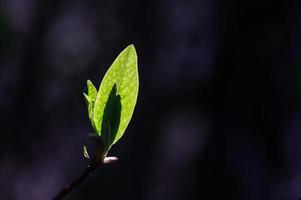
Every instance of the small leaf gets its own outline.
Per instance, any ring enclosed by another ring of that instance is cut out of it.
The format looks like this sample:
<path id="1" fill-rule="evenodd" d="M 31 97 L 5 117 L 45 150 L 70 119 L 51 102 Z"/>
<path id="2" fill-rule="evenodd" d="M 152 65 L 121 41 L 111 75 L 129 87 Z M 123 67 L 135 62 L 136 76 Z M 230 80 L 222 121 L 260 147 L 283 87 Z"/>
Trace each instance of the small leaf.
<path id="1" fill-rule="evenodd" d="M 89 79 L 87 82 L 88 94 L 88 96 L 95 102 L 97 94 L 97 90 L 93 84 Z"/>
<path id="2" fill-rule="evenodd" d="M 132 44 L 120 53 L 106 73 L 101 83 L 96 99 L 94 107 L 94 114 L 93 118 L 96 131 L 98 135 L 102 137 L 108 149 L 121 138 L 127 127 L 132 116 L 137 99 L 139 82 L 138 77 L 137 57 L 135 49 Z"/>
<path id="3" fill-rule="evenodd" d="M 84 93 L 84 95 L 86 102 L 88 110 L 89 117 L 93 128 L 95 129 L 93 117 L 94 115 L 94 107 L 96 99 L 97 93 L 97 91 L 95 87 L 91 81 L 89 80 L 88 79 L 87 84 L 88 94 Z"/>

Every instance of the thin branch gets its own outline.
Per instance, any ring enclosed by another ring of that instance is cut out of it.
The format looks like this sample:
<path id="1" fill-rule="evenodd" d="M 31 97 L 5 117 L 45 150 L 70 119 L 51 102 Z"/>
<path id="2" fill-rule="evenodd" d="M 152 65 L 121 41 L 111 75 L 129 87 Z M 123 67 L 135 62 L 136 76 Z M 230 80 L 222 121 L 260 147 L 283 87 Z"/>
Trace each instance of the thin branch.
<path id="1" fill-rule="evenodd" d="M 75 188 L 88 177 L 94 171 L 100 166 L 105 164 L 109 164 L 117 161 L 119 159 L 115 157 L 107 157 L 101 162 L 97 163 L 91 162 L 91 164 L 86 167 L 84 172 L 73 181 L 70 185 L 66 185 L 52 200 L 61 200 Z"/>
<path id="2" fill-rule="evenodd" d="M 66 185 L 52 200 L 61 200 L 76 187 L 88 177 L 99 165 L 94 164 L 91 164 L 86 167 L 84 172 L 73 181 L 70 185 Z"/>

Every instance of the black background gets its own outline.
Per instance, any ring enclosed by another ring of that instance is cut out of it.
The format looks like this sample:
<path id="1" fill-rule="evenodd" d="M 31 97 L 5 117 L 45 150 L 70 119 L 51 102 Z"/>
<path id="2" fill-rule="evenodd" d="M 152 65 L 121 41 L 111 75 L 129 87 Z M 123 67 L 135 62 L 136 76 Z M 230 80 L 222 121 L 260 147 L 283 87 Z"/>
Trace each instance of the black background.
<path id="1" fill-rule="evenodd" d="M 140 91 L 133 118 L 124 136 L 109 153 L 120 158 L 118 162 L 101 168 L 65 199 L 122 199 L 171 200 L 184 199 L 281 200 L 297 199 L 301 192 L 301 125 L 300 100 L 301 4 L 299 0 L 244 0 L 199 0 L 156 0 L 152 1 L 132 0 L 127 1 L 65 0 L 1 0 L 0 5 L 0 166 L 0 200 L 34 200 L 49 199 L 83 170 L 87 162 L 82 155 L 82 143 L 91 129 L 82 92 L 85 87 L 86 80 L 90 79 L 98 86 L 105 72 L 121 50 L 131 43 L 135 45 L 139 60 Z"/>

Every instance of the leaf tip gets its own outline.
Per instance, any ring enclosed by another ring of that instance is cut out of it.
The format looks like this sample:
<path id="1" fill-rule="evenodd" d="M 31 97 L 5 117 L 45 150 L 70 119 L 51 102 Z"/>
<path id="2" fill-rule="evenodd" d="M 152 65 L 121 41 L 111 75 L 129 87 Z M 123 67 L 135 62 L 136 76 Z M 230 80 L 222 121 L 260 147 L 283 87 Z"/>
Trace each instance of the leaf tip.
<path id="1" fill-rule="evenodd" d="M 127 49 L 136 53 L 136 50 L 134 44 L 130 44 L 126 49 Z"/>
<path id="2" fill-rule="evenodd" d="M 93 84 L 88 78 L 87 83 L 87 85 L 92 84 Z"/>

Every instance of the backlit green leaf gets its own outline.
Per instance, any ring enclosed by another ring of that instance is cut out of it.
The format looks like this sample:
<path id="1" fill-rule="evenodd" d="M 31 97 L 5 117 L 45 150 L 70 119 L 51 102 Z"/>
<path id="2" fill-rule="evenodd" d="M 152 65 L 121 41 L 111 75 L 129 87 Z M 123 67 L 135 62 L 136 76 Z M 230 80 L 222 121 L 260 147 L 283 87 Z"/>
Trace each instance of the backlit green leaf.
<path id="1" fill-rule="evenodd" d="M 127 127 L 132 116 L 136 102 L 138 93 L 138 87 L 139 83 L 138 76 L 137 57 L 135 49 L 132 44 L 120 53 L 106 73 L 100 85 L 99 91 L 96 96 L 95 104 L 93 104 L 93 123 L 97 134 L 102 137 L 105 146 L 108 149 L 121 138 Z M 88 93 L 89 98 L 85 97 L 89 101 L 93 102 L 93 97 L 90 97 L 89 92 Z"/>

